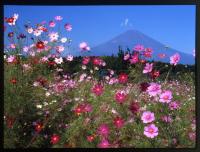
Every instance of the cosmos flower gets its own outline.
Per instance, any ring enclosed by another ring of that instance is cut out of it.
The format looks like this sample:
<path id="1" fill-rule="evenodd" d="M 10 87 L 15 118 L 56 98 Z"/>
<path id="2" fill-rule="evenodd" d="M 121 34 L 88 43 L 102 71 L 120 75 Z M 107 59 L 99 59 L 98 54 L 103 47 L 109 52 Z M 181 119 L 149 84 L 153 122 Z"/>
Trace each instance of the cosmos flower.
<path id="1" fill-rule="evenodd" d="M 111 78 L 108 83 L 108 84 L 112 85 L 113 84 L 118 83 L 118 79 L 116 78 Z"/>
<path id="2" fill-rule="evenodd" d="M 45 47 L 45 45 L 43 41 L 38 41 L 36 44 L 36 48 L 40 49 L 44 49 Z"/>
<path id="3" fill-rule="evenodd" d="M 139 44 L 137 45 L 133 48 L 133 50 L 138 51 L 143 51 L 144 50 L 144 46 Z"/>
<path id="4" fill-rule="evenodd" d="M 147 89 L 148 94 L 151 96 L 155 96 L 160 93 L 161 93 L 161 85 L 160 85 L 156 83 L 152 82 L 151 84 L 150 82 L 150 85 Z"/>
<path id="5" fill-rule="evenodd" d="M 142 82 L 140 85 L 140 90 L 143 92 L 145 92 L 150 85 L 150 84 L 146 82 Z"/>
<path id="6" fill-rule="evenodd" d="M 145 113 L 144 111 L 141 117 L 142 122 L 143 120 L 143 123 L 149 123 L 155 120 L 155 118 L 154 113 L 149 111 L 145 111 Z"/>
<path id="7" fill-rule="evenodd" d="M 103 86 L 99 84 L 97 84 L 93 86 L 92 91 L 95 95 L 100 96 L 103 92 Z"/>
<path id="8" fill-rule="evenodd" d="M 87 65 L 89 63 L 90 59 L 90 57 L 84 57 L 82 61 L 82 64 Z"/>
<path id="9" fill-rule="evenodd" d="M 146 48 L 144 54 L 143 52 L 144 57 L 149 58 L 151 58 L 153 50 L 150 48 Z"/>
<path id="10" fill-rule="evenodd" d="M 54 21 L 50 21 L 49 23 L 49 27 L 55 27 L 56 23 Z"/>
<path id="11" fill-rule="evenodd" d="M 64 18 L 60 16 L 55 16 L 55 20 L 60 21 Z"/>
<path id="12" fill-rule="evenodd" d="M 118 128 L 122 128 L 124 125 L 124 120 L 120 117 L 116 117 L 113 122 L 116 127 Z"/>
<path id="13" fill-rule="evenodd" d="M 87 136 L 87 141 L 92 142 L 94 139 L 95 138 L 94 135 L 89 135 L 91 136 Z"/>
<path id="14" fill-rule="evenodd" d="M 174 55 L 170 57 L 170 64 L 174 65 L 178 65 L 177 64 L 180 60 L 180 55 L 177 53 L 174 54 Z"/>
<path id="15" fill-rule="evenodd" d="M 152 71 L 153 67 L 153 63 L 149 64 L 151 63 L 146 63 L 146 64 L 143 70 L 143 73 L 148 73 Z"/>
<path id="16" fill-rule="evenodd" d="M 56 134 L 53 134 L 51 137 L 51 141 L 49 141 L 53 144 L 57 144 L 59 142 L 60 138 L 60 136 Z"/>
<path id="17" fill-rule="evenodd" d="M 121 104 L 122 103 L 126 100 L 127 95 L 125 91 L 123 90 L 118 90 L 115 95 L 115 100 L 119 103 Z"/>
<path id="18" fill-rule="evenodd" d="M 163 92 L 160 96 L 160 97 L 159 101 L 163 103 L 167 103 L 171 102 L 172 96 L 172 92 L 168 90 L 164 91 Z"/>
<path id="19" fill-rule="evenodd" d="M 101 141 L 98 145 L 98 148 L 109 148 L 110 144 L 108 141 L 109 140 L 104 139 L 102 140 Z"/>
<path id="20" fill-rule="evenodd" d="M 72 25 L 68 23 L 64 25 L 64 26 L 67 31 L 71 31 L 72 29 Z"/>
<path id="21" fill-rule="evenodd" d="M 67 61 L 73 61 L 73 56 L 72 55 L 68 55 L 67 57 Z"/>
<path id="22" fill-rule="evenodd" d="M 41 30 L 35 29 L 34 28 L 33 35 L 38 36 L 40 36 L 41 35 L 43 31 Z"/>
<path id="23" fill-rule="evenodd" d="M 131 57 L 129 60 L 131 64 L 134 64 L 138 62 L 139 60 L 139 55 L 137 54 L 135 54 L 132 56 Z"/>
<path id="24" fill-rule="evenodd" d="M 7 59 L 8 64 L 9 63 L 13 63 L 16 59 L 17 58 L 13 55 L 10 55 Z"/>
<path id="25" fill-rule="evenodd" d="M 172 110 L 176 110 L 180 108 L 180 103 L 176 101 L 172 101 L 174 102 L 170 102 L 169 105 L 169 109 Z"/>
<path id="26" fill-rule="evenodd" d="M 121 73 L 121 75 L 120 73 L 118 77 L 119 83 L 123 83 L 123 84 L 127 82 L 128 80 L 128 75 L 124 73 Z"/>
<path id="27" fill-rule="evenodd" d="M 66 37 L 62 37 L 64 38 L 61 38 L 60 42 L 61 40 L 61 43 L 66 43 L 67 42 L 67 38 Z"/>
<path id="28" fill-rule="evenodd" d="M 50 32 L 52 33 L 48 33 L 50 34 L 48 35 L 50 39 L 51 42 L 56 41 L 57 41 L 59 36 L 57 32 Z"/>
<path id="29" fill-rule="evenodd" d="M 126 54 L 125 56 L 124 54 L 124 59 L 125 61 L 129 59 L 130 58 L 130 54 Z"/>
<path id="30" fill-rule="evenodd" d="M 11 26 L 15 25 L 16 22 L 19 16 L 18 14 L 14 14 L 13 17 L 7 18 L 6 17 L 6 22 Z"/>
<path id="31" fill-rule="evenodd" d="M 65 47 L 62 45 L 58 46 L 55 47 L 55 48 L 58 53 L 62 53 L 64 51 Z"/>
<path id="32" fill-rule="evenodd" d="M 63 60 L 61 56 L 60 58 L 56 58 L 54 59 L 55 63 L 59 64 L 63 63 Z"/>
<path id="33" fill-rule="evenodd" d="M 157 136 L 158 136 L 158 128 L 153 124 L 151 124 L 145 127 L 144 128 L 144 135 L 148 137 L 149 138 L 153 138 Z"/>
<path id="34" fill-rule="evenodd" d="M 79 44 L 79 48 L 83 51 L 89 51 L 90 49 L 90 48 L 86 42 L 82 42 Z"/>
<path id="35" fill-rule="evenodd" d="M 23 48 L 23 52 L 27 53 L 29 51 L 29 47 L 28 46 L 24 46 Z"/>
<path id="36" fill-rule="evenodd" d="M 110 131 L 110 130 L 107 124 L 101 124 L 98 128 L 97 133 L 102 136 L 107 137 Z"/>
<path id="37" fill-rule="evenodd" d="M 137 114 L 140 110 L 140 106 L 138 102 L 136 102 L 132 101 L 129 107 L 129 108 L 133 115 L 134 113 L 134 115 Z"/>

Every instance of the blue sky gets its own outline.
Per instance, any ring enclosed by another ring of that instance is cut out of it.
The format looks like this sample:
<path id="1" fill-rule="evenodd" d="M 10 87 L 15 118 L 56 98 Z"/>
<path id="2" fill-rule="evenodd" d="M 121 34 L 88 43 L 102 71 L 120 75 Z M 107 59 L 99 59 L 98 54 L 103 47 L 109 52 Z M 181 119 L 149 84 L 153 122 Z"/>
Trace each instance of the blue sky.
<path id="1" fill-rule="evenodd" d="M 71 23 L 73 27 L 71 32 L 64 31 L 63 27 L 63 36 L 68 36 L 72 38 L 74 45 L 78 45 L 80 42 L 84 41 L 88 42 L 91 47 L 102 43 L 107 41 L 121 33 L 122 33 L 129 29 L 134 29 L 138 30 L 151 37 L 173 48 L 186 53 L 192 54 L 192 51 L 195 47 L 195 5 L 177 5 L 169 6 L 171 5 L 160 6 L 162 5 L 157 6 L 151 5 L 145 6 L 139 5 L 127 6 L 123 5 L 119 6 L 24 6 L 4 6 L 4 16 L 9 17 L 13 15 L 13 13 L 19 13 L 19 18 L 18 22 L 19 26 L 23 26 L 28 20 L 33 24 L 39 23 L 43 21 L 47 21 L 54 20 L 55 16 L 59 15 L 63 17 L 62 26 L 66 23 Z"/>

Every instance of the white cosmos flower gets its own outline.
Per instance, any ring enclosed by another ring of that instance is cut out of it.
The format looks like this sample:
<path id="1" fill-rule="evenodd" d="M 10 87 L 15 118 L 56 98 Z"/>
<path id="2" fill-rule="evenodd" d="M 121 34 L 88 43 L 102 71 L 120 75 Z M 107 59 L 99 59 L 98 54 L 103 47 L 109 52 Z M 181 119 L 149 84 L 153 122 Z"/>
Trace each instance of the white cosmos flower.
<path id="1" fill-rule="evenodd" d="M 27 31 L 29 34 L 33 33 L 33 28 L 28 28 Z"/>
<path id="2" fill-rule="evenodd" d="M 63 61 L 62 57 L 58 58 L 55 58 L 54 61 L 58 64 L 64 63 L 63 62 Z"/>
<path id="3" fill-rule="evenodd" d="M 51 32 L 50 34 L 49 32 L 49 37 L 51 42 L 56 41 L 57 41 L 59 36 L 58 33 L 59 32 Z"/>
<path id="4" fill-rule="evenodd" d="M 66 43 L 67 42 L 67 38 L 66 37 L 62 37 L 64 38 L 61 38 L 60 42 L 61 40 L 61 43 Z"/>
<path id="5" fill-rule="evenodd" d="M 40 36 L 43 31 L 41 30 L 36 29 L 33 31 L 33 35 L 38 36 Z"/>

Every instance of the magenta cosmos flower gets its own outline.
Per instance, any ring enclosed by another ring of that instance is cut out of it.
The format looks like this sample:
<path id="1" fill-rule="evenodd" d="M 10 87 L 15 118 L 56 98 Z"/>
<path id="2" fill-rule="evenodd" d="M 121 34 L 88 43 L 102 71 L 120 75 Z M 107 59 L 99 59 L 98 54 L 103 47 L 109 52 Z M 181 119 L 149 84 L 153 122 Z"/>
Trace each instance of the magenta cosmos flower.
<path id="1" fill-rule="evenodd" d="M 149 111 L 144 111 L 146 112 L 143 112 L 141 119 L 143 122 L 144 123 L 149 123 L 155 120 L 155 118 L 154 113 Z"/>
<path id="2" fill-rule="evenodd" d="M 150 85 L 147 89 L 148 94 L 151 96 L 155 96 L 160 93 L 161 93 L 161 85 L 160 85 L 156 83 L 150 83 Z"/>
<path id="3" fill-rule="evenodd" d="M 122 128 L 124 125 L 124 120 L 120 117 L 116 117 L 114 120 L 114 125 L 118 128 Z"/>
<path id="4" fill-rule="evenodd" d="M 103 86 L 99 84 L 97 84 L 93 86 L 92 91 L 95 95 L 100 96 L 103 92 Z"/>
<path id="5" fill-rule="evenodd" d="M 170 57 L 170 64 L 174 65 L 178 65 L 177 64 L 180 60 L 180 55 L 177 53 L 174 54 L 174 55 Z"/>
<path id="6" fill-rule="evenodd" d="M 124 90 L 119 90 L 121 91 L 117 91 L 115 95 L 115 100 L 119 103 L 121 104 L 122 103 L 126 100 L 127 95 Z"/>
<path id="7" fill-rule="evenodd" d="M 86 42 L 82 42 L 79 44 L 79 48 L 83 51 L 89 51 L 90 49 L 90 48 Z"/>
<path id="8" fill-rule="evenodd" d="M 101 124 L 98 129 L 97 131 L 99 135 L 103 136 L 105 136 L 103 137 L 108 136 L 109 132 L 110 132 L 110 130 L 107 124 Z"/>
<path id="9" fill-rule="evenodd" d="M 54 21 L 50 21 L 49 23 L 49 27 L 55 27 L 56 23 Z"/>
<path id="10" fill-rule="evenodd" d="M 151 63 L 146 63 L 146 64 L 143 70 L 143 73 L 148 73 L 152 71 L 153 67 L 153 63 L 149 64 Z"/>
<path id="11" fill-rule="evenodd" d="M 137 45 L 133 48 L 133 50 L 138 51 L 143 51 L 144 50 L 144 46 L 139 44 Z"/>
<path id="12" fill-rule="evenodd" d="M 157 136 L 158 136 L 158 128 L 153 124 L 151 124 L 145 127 L 144 128 L 144 135 L 148 137 L 149 138 L 153 138 Z"/>
<path id="13" fill-rule="evenodd" d="M 138 62 L 139 61 L 139 57 L 138 54 L 135 54 L 132 56 L 131 57 L 129 60 L 131 64 L 134 64 Z"/>
<path id="14" fill-rule="evenodd" d="M 108 141 L 109 140 L 104 139 L 102 140 L 101 141 L 98 145 L 98 148 L 109 148 L 110 144 Z"/>
<path id="15" fill-rule="evenodd" d="M 14 62 L 16 59 L 17 58 L 13 55 L 11 55 L 7 58 L 7 62 L 10 63 Z"/>
<path id="16" fill-rule="evenodd" d="M 180 108 L 180 103 L 176 101 L 172 101 L 174 102 L 170 102 L 169 105 L 169 109 L 172 110 L 176 110 Z"/>
<path id="17" fill-rule="evenodd" d="M 163 103 L 167 103 L 171 102 L 172 96 L 172 92 L 168 90 L 164 91 L 160 96 L 160 97 L 159 101 Z"/>
<path id="18" fill-rule="evenodd" d="M 67 31 L 71 31 L 72 29 L 72 25 L 68 23 L 66 24 L 64 25 L 66 26 L 64 26 Z"/>
<path id="19" fill-rule="evenodd" d="M 119 83 L 126 83 L 128 80 L 128 75 L 125 73 L 121 73 L 120 75 L 119 73 L 118 79 Z"/>

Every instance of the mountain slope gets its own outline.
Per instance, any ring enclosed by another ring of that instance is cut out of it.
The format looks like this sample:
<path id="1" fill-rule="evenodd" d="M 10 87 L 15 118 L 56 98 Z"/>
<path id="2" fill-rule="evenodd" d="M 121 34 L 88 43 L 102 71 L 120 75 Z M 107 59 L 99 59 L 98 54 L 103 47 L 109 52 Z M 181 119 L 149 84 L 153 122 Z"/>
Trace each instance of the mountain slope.
<path id="1" fill-rule="evenodd" d="M 97 46 L 91 48 L 91 52 L 90 55 L 99 56 L 109 56 L 113 54 L 117 56 L 119 45 L 125 50 L 128 48 L 132 50 L 132 49 L 135 45 L 140 44 L 144 45 L 144 47 L 148 47 L 153 49 L 153 59 L 156 61 L 169 62 L 169 57 L 175 53 L 177 52 L 181 55 L 181 59 L 180 63 L 185 64 L 194 64 L 195 62 L 194 58 L 192 55 L 184 53 L 169 47 L 170 48 L 165 48 L 166 46 L 160 42 L 136 30 L 129 30 L 115 37 L 109 41 L 108 41 Z M 159 53 L 165 53 L 166 55 L 167 56 L 163 59 L 160 59 L 158 56 Z"/>

